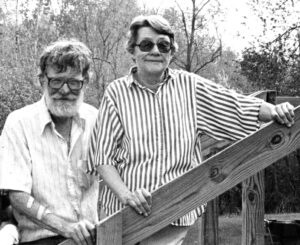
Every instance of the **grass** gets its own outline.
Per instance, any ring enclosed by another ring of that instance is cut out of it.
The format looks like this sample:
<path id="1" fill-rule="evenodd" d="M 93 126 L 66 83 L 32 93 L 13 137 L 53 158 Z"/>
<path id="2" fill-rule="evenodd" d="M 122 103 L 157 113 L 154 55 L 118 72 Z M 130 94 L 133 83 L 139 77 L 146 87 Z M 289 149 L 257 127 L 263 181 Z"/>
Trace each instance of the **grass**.
<path id="1" fill-rule="evenodd" d="M 242 225 L 242 217 L 237 215 L 230 216 L 219 216 L 219 245 L 241 245 Z M 196 222 L 196 224 L 192 226 L 188 233 L 183 245 L 202 245 L 199 243 L 198 234 L 199 226 Z M 274 219 L 282 221 L 296 220 L 300 220 L 300 213 L 290 213 L 288 214 L 271 214 L 265 215 L 265 219 Z"/>

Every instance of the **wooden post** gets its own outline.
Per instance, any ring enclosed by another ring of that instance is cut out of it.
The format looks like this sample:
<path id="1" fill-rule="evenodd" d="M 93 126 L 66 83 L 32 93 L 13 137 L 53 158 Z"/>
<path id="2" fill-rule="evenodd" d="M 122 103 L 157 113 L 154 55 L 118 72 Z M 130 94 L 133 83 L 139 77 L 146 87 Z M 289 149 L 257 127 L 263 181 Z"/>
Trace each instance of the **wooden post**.
<path id="1" fill-rule="evenodd" d="M 98 226 L 97 227 L 97 245 L 122 245 L 122 214 L 123 213 L 119 212 L 113 216 L 113 218 L 107 220 L 107 222 L 102 223 Z"/>
<path id="2" fill-rule="evenodd" d="M 264 184 L 264 171 L 262 171 L 257 174 L 251 177 L 243 182 L 242 201 L 242 245 L 264 245 L 264 199 L 265 195 Z"/>
<path id="3" fill-rule="evenodd" d="M 241 245 L 264 245 L 264 233 L 265 235 L 264 226 L 264 201 L 265 197 L 264 174 L 264 169 L 262 171 L 251 177 L 243 182 L 242 187 L 242 241 Z M 270 103 L 275 104 L 276 102 L 276 91 L 265 91 L 267 92 L 256 96 Z"/>
<path id="4" fill-rule="evenodd" d="M 202 215 L 200 219 L 197 220 L 199 229 L 198 242 L 199 245 L 218 245 L 219 243 L 218 231 L 219 219 L 219 210 L 218 205 L 219 199 L 218 197 L 212 200 L 207 203 L 206 212 Z M 202 145 L 204 148 L 202 152 L 203 159 L 205 160 L 222 150 L 229 146 L 233 142 L 225 141 L 216 141 L 211 139 L 209 140 L 204 138 L 203 141 L 206 142 Z M 210 141 L 210 145 L 206 143 Z"/>
<path id="5" fill-rule="evenodd" d="M 200 245 L 217 245 L 219 244 L 218 237 L 219 239 L 218 232 L 219 221 L 218 217 L 219 213 L 218 204 L 218 197 L 207 203 L 206 211 L 202 217 L 201 228 L 201 232 L 199 237 L 199 241 L 202 241 L 198 244 Z"/>

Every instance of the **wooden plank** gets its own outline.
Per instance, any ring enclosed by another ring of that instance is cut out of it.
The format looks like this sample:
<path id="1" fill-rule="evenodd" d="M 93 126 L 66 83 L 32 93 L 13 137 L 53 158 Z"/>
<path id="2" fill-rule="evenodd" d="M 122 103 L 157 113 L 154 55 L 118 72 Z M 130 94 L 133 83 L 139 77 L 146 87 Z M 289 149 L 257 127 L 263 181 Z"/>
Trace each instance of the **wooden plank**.
<path id="1" fill-rule="evenodd" d="M 218 213 L 216 208 L 215 213 L 211 212 L 211 209 L 214 209 L 215 205 L 217 205 L 216 201 L 212 200 L 208 204 L 207 210 L 205 214 L 202 219 L 202 229 L 198 231 L 200 232 L 199 239 L 199 244 L 211 244 L 218 245 L 218 226 L 212 228 L 212 225 L 218 225 Z M 201 143 L 203 159 L 206 159 L 216 153 L 233 143 L 228 141 L 217 141 L 205 135 L 201 136 Z M 259 98 L 271 103 L 275 103 L 276 95 L 276 91 L 269 90 L 265 91 L 259 91 L 254 93 L 248 96 Z M 252 221 L 256 222 L 263 223 L 263 217 Z M 199 220 L 197 222 L 201 223 Z M 245 214 L 246 216 L 246 211 Z"/>
<path id="2" fill-rule="evenodd" d="M 201 218 L 197 220 L 198 224 L 198 227 L 200 227 L 198 237 L 198 243 L 201 244 L 214 245 L 218 245 L 219 243 L 218 230 L 218 220 L 219 216 L 218 203 L 218 196 L 217 198 L 210 201 L 207 204 L 206 212 L 204 214 Z M 204 150 L 202 146 L 202 158 L 205 160 L 211 157 L 219 152 L 229 146 L 229 145 L 233 143 L 228 141 L 222 140 L 224 141 L 217 141 L 208 148 L 204 148 Z M 203 146 L 207 146 L 207 144 L 205 145 Z"/>
<path id="3" fill-rule="evenodd" d="M 218 230 L 219 222 L 218 216 L 219 212 L 218 205 L 218 197 L 207 203 L 206 212 L 202 215 L 201 228 L 201 236 L 199 239 L 199 244 L 212 245 L 218 245 L 219 243 L 218 238 L 219 240 Z"/>
<path id="4" fill-rule="evenodd" d="M 103 220 L 96 228 L 97 232 L 97 236 L 96 243 L 98 245 L 122 245 L 122 213 L 120 212 Z M 67 240 L 59 244 L 60 245 L 77 245 L 71 239 L 67 239 Z"/>
<path id="5" fill-rule="evenodd" d="M 264 245 L 264 202 L 265 198 L 264 181 L 264 171 L 261 171 L 250 178 L 249 178 L 243 182 L 242 199 L 242 215 L 243 219 L 242 224 L 242 245 Z"/>
<path id="6" fill-rule="evenodd" d="M 241 244 L 246 245 L 264 245 L 264 169 L 260 172 L 259 172 L 243 182 L 242 187 L 242 235 Z M 265 91 L 257 94 L 255 96 L 264 100 L 270 103 L 275 104 L 276 100 L 276 91 Z"/>
<path id="7" fill-rule="evenodd" d="M 242 181 L 270 165 L 277 160 L 299 148 L 300 148 L 300 108 L 296 108 L 295 113 L 295 125 L 291 128 L 287 128 L 276 123 L 271 123 L 257 132 L 234 144 L 183 175 L 158 189 L 153 194 L 152 214 L 147 217 L 143 217 L 135 213 L 131 208 L 127 207 L 119 212 L 122 212 L 123 244 L 133 244 L 151 235 L 201 204 L 213 199 Z"/>
<path id="8" fill-rule="evenodd" d="M 111 218 L 103 220 L 99 226 L 97 226 L 97 245 L 122 245 L 122 213 L 118 213 L 114 214 Z"/>
<path id="9" fill-rule="evenodd" d="M 67 240 L 58 244 L 59 245 L 76 245 L 75 241 L 74 243 L 73 240 L 69 239 L 68 239 Z"/>
<path id="10" fill-rule="evenodd" d="M 282 103 L 284 102 L 288 102 L 295 106 L 295 107 L 300 105 L 300 97 L 294 97 L 282 96 L 278 96 L 276 99 L 276 104 Z"/>

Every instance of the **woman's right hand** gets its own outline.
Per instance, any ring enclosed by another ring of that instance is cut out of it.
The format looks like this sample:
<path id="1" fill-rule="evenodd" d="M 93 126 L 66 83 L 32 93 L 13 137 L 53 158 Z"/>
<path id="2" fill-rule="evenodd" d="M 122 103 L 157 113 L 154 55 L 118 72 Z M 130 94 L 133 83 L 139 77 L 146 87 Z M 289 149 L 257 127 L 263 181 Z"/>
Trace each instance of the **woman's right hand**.
<path id="1" fill-rule="evenodd" d="M 152 196 L 150 192 L 143 188 L 139 189 L 137 189 L 137 190 L 133 192 L 129 192 L 124 198 L 123 204 L 128 205 L 134 209 L 138 214 L 146 216 L 150 215 L 151 211 L 152 200 Z"/>

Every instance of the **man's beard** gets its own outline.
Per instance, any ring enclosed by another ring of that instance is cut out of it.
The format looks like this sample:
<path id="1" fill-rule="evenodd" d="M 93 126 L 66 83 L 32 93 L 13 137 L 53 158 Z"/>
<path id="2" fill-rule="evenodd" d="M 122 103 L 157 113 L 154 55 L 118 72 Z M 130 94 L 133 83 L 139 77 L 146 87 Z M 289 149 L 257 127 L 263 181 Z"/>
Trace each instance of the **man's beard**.
<path id="1" fill-rule="evenodd" d="M 45 97 L 46 104 L 48 109 L 53 116 L 60 117 L 71 117 L 75 116 L 78 112 L 80 107 L 83 102 L 83 94 L 82 90 L 76 100 L 74 100 L 54 99 L 50 96 L 48 91 L 45 91 L 44 95 Z"/>

